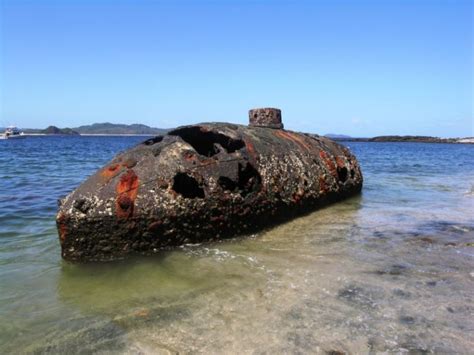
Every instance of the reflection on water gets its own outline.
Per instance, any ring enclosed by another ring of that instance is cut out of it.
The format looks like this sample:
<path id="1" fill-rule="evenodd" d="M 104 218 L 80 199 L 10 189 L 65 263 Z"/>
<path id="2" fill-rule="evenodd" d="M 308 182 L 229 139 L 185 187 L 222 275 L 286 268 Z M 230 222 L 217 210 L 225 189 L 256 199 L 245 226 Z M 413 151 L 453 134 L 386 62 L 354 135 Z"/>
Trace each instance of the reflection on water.
<path id="1" fill-rule="evenodd" d="M 427 352 L 468 353 L 474 348 L 474 238 L 473 195 L 466 193 L 474 183 L 473 148 L 432 146 L 460 165 L 447 171 L 432 162 L 437 157 L 420 145 L 379 145 L 370 143 L 353 145 L 365 172 L 365 187 L 362 195 L 329 207 L 257 235 L 218 243 L 191 245 L 158 256 L 101 264 L 73 265 L 60 261 L 52 215 L 27 213 L 20 222 L 0 217 L 8 225 L 1 230 L 0 352 L 72 353 L 77 352 L 164 353 L 324 353 L 334 351 L 361 353 L 389 351 L 419 353 Z M 0 211 L 7 211 L 1 202 Z"/>

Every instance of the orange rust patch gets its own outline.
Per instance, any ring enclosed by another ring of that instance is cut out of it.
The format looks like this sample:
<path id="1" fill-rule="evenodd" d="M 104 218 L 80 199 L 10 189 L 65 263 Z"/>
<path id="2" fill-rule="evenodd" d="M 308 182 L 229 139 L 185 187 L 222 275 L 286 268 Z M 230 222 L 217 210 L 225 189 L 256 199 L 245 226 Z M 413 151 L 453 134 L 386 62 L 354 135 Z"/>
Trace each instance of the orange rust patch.
<path id="1" fill-rule="evenodd" d="M 101 175 L 106 181 L 107 182 L 111 180 L 112 178 L 116 176 L 121 172 L 122 168 L 121 164 L 113 164 L 109 166 L 102 170 Z"/>
<path id="2" fill-rule="evenodd" d="M 320 157 L 324 162 L 326 166 L 331 174 L 332 175 L 337 178 L 337 173 L 336 166 L 333 160 L 326 152 L 321 150 L 320 153 Z"/>
<path id="3" fill-rule="evenodd" d="M 295 143 L 304 149 L 311 151 L 312 149 L 311 145 L 308 144 L 303 137 L 302 137 L 297 134 L 291 132 L 280 130 L 276 130 L 274 134 L 284 139 L 290 140 L 291 141 Z"/>
<path id="4" fill-rule="evenodd" d="M 119 218 L 127 218 L 133 215 L 134 204 L 138 191 L 139 184 L 139 180 L 137 176 L 133 170 L 129 169 L 126 173 L 122 175 L 116 187 L 117 198 L 116 201 L 116 213 Z"/>
<path id="5" fill-rule="evenodd" d="M 117 184 L 116 191 L 119 194 L 126 194 L 134 200 L 136 198 L 138 186 L 138 178 L 134 171 L 132 169 L 128 169 L 126 173 L 121 176 L 120 179 L 119 183 Z"/>
<path id="6" fill-rule="evenodd" d="M 61 212 L 57 219 L 57 223 L 59 232 L 60 243 L 62 244 L 65 241 L 67 233 L 66 218 Z"/>

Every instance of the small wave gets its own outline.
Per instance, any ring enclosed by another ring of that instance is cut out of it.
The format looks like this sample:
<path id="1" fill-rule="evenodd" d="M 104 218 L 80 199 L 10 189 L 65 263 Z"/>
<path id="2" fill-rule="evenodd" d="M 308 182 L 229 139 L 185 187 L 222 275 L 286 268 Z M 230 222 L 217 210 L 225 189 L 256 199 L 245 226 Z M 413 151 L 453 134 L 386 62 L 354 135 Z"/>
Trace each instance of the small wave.
<path id="1" fill-rule="evenodd" d="M 465 195 L 472 196 L 474 196 L 474 184 L 471 184 L 471 185 L 470 189 L 465 192 Z"/>

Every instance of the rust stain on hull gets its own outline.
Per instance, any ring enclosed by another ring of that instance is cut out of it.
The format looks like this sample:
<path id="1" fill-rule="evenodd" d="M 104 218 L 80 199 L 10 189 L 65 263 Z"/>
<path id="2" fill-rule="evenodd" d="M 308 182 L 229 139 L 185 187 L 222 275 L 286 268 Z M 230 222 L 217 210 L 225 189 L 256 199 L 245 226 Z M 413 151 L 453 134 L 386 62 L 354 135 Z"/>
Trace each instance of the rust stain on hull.
<path id="1" fill-rule="evenodd" d="M 284 139 L 290 140 L 300 146 L 304 150 L 311 151 L 312 147 L 306 142 L 304 136 L 296 134 L 292 132 L 280 130 L 276 130 L 275 133 L 278 136 Z"/>
<path id="2" fill-rule="evenodd" d="M 139 184 L 139 180 L 137 176 L 133 170 L 129 169 L 126 173 L 121 176 L 119 181 L 116 187 L 117 198 L 116 199 L 116 213 L 118 218 L 128 218 L 133 215 L 135 199 L 136 199 L 138 192 Z"/>
<path id="3" fill-rule="evenodd" d="M 319 154 L 322 160 L 332 176 L 336 178 L 337 176 L 337 171 L 336 166 L 333 159 L 329 156 L 329 154 L 322 150 L 321 150 Z"/>
<path id="4" fill-rule="evenodd" d="M 115 163 L 117 164 L 112 164 L 108 166 L 101 171 L 100 175 L 103 179 L 105 183 L 108 183 L 111 179 L 120 174 L 123 168 L 121 164 Z"/>
<path id="5" fill-rule="evenodd" d="M 60 213 L 59 213 L 56 220 L 60 242 L 61 244 L 66 240 L 67 230 L 66 218 L 64 214 Z"/>

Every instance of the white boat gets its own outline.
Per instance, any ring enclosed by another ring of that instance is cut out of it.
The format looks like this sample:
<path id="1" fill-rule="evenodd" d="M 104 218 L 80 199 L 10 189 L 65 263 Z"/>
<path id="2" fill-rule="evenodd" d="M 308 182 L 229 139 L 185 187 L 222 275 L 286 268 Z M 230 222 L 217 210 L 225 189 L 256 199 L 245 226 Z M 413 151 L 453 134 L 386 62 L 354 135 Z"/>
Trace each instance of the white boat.
<path id="1" fill-rule="evenodd" d="M 17 139 L 26 138 L 26 137 L 23 132 L 18 129 L 18 128 L 14 126 L 10 126 L 6 128 L 5 132 L 1 135 L 0 134 L 0 139 Z"/>

